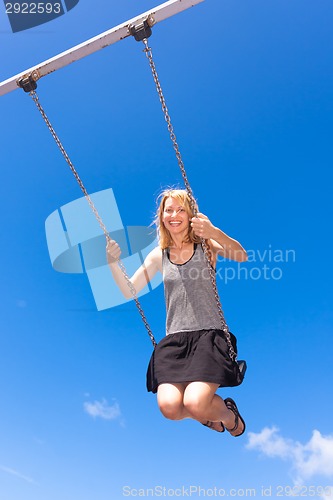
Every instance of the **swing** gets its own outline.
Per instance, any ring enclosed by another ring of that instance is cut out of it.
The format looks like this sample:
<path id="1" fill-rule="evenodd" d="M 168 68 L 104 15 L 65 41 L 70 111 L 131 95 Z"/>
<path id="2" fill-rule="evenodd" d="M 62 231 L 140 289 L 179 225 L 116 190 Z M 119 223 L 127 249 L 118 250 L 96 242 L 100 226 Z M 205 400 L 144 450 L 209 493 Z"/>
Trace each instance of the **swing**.
<path id="1" fill-rule="evenodd" d="M 195 200 L 180 152 L 179 147 L 163 93 L 154 61 L 151 47 L 149 47 L 148 40 L 152 33 L 152 20 L 151 16 L 147 16 L 142 22 L 131 24 L 128 28 L 129 34 L 133 36 L 136 41 L 143 42 L 144 46 L 143 51 L 147 57 L 161 105 L 162 109 L 178 164 L 181 172 L 194 218 L 198 213 Z M 105 236 L 107 243 L 111 241 L 109 234 L 96 208 L 75 168 L 43 108 L 36 92 L 37 86 L 36 79 L 36 75 L 32 72 L 26 76 L 20 78 L 17 82 L 18 86 L 31 96 L 58 147 L 74 176 L 89 205 L 95 216 L 97 221 Z M 230 357 L 235 363 L 237 379 L 240 384 L 244 377 L 247 366 L 245 360 L 237 361 L 237 356 L 232 344 L 228 326 L 225 320 L 217 288 L 215 272 L 210 264 L 209 251 L 206 241 L 201 237 L 201 243 L 209 272 L 210 280 L 213 288 L 216 305 L 221 322 L 221 329 L 225 336 L 227 343 Z M 119 258 L 117 263 L 125 279 L 140 315 L 154 348 L 157 344 L 146 317 L 138 298 L 134 287 L 130 279 L 122 262 Z"/>

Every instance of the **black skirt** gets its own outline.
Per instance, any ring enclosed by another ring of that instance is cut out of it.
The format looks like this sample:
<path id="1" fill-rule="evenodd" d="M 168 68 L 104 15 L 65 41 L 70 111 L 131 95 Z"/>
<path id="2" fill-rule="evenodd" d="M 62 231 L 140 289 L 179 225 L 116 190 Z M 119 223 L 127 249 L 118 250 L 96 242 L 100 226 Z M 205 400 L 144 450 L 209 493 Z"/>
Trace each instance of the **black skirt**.
<path id="1" fill-rule="evenodd" d="M 235 361 L 231 360 L 226 340 L 222 330 L 211 329 L 189 332 L 181 332 L 168 335 L 161 340 L 153 351 L 148 367 L 147 374 L 147 390 L 156 394 L 158 385 L 165 383 L 178 383 L 198 381 L 216 383 L 221 387 L 231 387 L 239 385 L 236 376 Z M 231 340 L 234 349 L 237 354 L 237 341 L 235 336 L 230 332 Z"/>

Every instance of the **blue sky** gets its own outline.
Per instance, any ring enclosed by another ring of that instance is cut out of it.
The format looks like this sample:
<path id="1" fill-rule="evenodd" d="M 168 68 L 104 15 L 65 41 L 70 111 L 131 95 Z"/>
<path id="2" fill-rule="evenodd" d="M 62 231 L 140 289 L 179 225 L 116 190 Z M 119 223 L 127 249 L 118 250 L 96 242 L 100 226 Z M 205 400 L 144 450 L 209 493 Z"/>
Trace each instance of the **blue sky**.
<path id="1" fill-rule="evenodd" d="M 86 275 L 57 273 L 50 263 L 44 225 L 49 214 L 82 195 L 30 98 L 19 90 L 1 97 L 1 192 L 2 206 L 0 376 L 0 500 L 110 500 L 158 492 L 156 486 L 164 487 L 165 496 L 185 496 L 190 486 L 202 488 L 200 496 L 222 495 L 222 489 L 231 496 L 263 496 L 262 487 L 273 497 L 287 496 L 288 486 L 303 485 L 303 496 L 330 498 L 320 487 L 333 485 L 332 373 L 331 214 L 332 166 L 332 26 L 333 6 L 331 0 L 267 0 L 235 1 L 209 0 L 156 26 L 150 41 L 187 171 L 201 210 L 223 230 L 240 241 L 252 257 L 247 264 L 219 262 L 219 288 L 227 322 L 238 338 L 240 357 L 248 360 L 248 374 L 242 387 L 220 391 L 222 396 L 235 398 L 247 423 L 248 433 L 239 439 L 217 434 L 191 421 L 173 422 L 165 420 L 158 411 L 154 396 L 145 391 L 145 374 L 152 347 L 132 302 L 98 312 Z M 40 80 L 37 93 L 90 193 L 112 188 L 124 226 L 148 226 L 152 221 L 157 195 L 164 186 L 182 183 L 142 47 L 130 38 Z M 2 6 L 0 10 L 0 81 L 4 80 L 157 5 L 152 1 L 81 1 L 71 12 L 43 26 L 13 34 Z M 163 338 L 165 318 L 162 286 L 142 297 L 142 303 L 157 340 Z"/>

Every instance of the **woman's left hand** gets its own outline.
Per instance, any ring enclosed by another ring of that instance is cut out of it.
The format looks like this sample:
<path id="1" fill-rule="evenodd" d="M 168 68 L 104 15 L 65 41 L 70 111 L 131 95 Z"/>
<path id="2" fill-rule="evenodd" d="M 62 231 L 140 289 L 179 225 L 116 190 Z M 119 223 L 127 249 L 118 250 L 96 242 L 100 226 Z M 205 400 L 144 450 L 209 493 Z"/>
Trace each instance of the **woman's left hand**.
<path id="1" fill-rule="evenodd" d="M 196 235 L 202 238 L 206 239 L 210 239 L 213 237 L 214 231 L 214 227 L 213 225 L 208 218 L 208 217 L 201 213 L 198 213 L 197 216 L 192 218 L 191 221 L 191 226 L 193 229 Z"/>

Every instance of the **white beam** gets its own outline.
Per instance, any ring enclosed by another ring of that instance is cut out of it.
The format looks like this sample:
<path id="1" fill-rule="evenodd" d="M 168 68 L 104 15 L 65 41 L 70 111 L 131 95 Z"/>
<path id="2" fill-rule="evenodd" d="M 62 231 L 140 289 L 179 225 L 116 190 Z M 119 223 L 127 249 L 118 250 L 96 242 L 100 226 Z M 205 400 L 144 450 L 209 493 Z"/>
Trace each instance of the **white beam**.
<path id="1" fill-rule="evenodd" d="M 115 43 L 131 35 L 128 30 L 129 26 L 133 24 L 139 24 L 149 17 L 151 24 L 155 24 L 204 1 L 205 0 L 170 0 L 162 4 L 105 32 L 78 45 L 60 54 L 16 75 L 0 83 L 0 96 L 19 88 L 17 83 L 20 78 L 31 75 L 36 80 L 89 55 L 97 51 Z"/>

